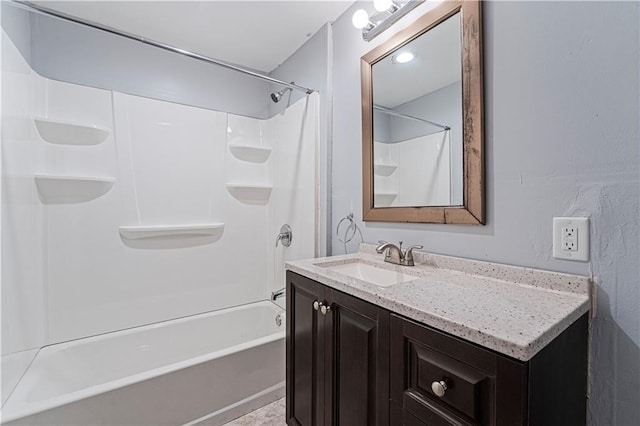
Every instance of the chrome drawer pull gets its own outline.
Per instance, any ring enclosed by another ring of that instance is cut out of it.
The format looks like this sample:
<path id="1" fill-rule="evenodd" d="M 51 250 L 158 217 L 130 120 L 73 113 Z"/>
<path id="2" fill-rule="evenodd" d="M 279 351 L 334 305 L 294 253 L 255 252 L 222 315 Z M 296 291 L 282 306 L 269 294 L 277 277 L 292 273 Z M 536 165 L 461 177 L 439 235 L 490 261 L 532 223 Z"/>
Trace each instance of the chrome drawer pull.
<path id="1" fill-rule="evenodd" d="M 441 380 L 442 381 L 435 381 L 431 384 L 431 388 L 434 394 L 439 397 L 443 397 L 448 387 L 445 381 Z"/>
<path id="2" fill-rule="evenodd" d="M 317 300 L 313 302 L 313 309 L 316 311 L 318 311 L 320 306 L 320 304 Z"/>

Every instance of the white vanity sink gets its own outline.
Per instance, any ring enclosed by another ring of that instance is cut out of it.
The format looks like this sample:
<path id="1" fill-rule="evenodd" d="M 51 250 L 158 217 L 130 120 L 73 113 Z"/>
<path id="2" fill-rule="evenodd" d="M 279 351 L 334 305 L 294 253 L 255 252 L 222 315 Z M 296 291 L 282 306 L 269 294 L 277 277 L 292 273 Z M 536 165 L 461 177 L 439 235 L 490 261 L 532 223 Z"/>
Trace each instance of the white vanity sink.
<path id="1" fill-rule="evenodd" d="M 317 265 L 338 273 L 345 275 L 382 287 L 386 287 L 401 283 L 418 279 L 419 277 L 401 272 L 381 268 L 365 263 L 358 261 L 342 264 L 317 264 Z"/>

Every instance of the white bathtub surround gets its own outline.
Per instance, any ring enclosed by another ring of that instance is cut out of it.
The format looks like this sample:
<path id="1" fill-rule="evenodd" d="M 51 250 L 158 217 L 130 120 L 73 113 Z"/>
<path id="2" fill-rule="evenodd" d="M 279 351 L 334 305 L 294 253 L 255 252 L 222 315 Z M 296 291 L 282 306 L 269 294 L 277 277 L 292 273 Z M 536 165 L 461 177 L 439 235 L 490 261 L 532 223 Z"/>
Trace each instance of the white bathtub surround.
<path id="1" fill-rule="evenodd" d="M 588 277 L 564 274 L 419 252 L 414 253 L 415 267 L 405 267 L 384 263 L 383 255 L 375 254 L 374 245 L 363 244 L 357 254 L 288 262 L 287 268 L 336 289 L 374 303 L 392 311 L 464 339 L 520 360 L 527 361 L 576 320 L 590 309 L 591 282 Z M 345 264 L 352 262 L 361 262 L 381 268 L 402 272 L 418 278 L 383 288 L 330 270 L 326 266 Z"/>
<path id="2" fill-rule="evenodd" d="M 187 373 L 205 377 L 196 365 L 185 369 L 185 373 L 171 372 L 172 380 L 158 376 L 131 384 L 149 371 L 127 371 L 124 377 L 98 377 L 81 369 L 94 361 L 91 348 L 79 357 L 74 344 L 52 355 L 61 342 L 85 343 L 111 342 L 120 349 L 120 331 L 269 299 L 270 292 L 284 285 L 284 259 L 313 257 L 316 234 L 316 161 L 318 122 L 318 93 L 308 96 L 268 121 L 45 79 L 32 72 L 9 38 L 3 35 L 2 148 L 2 246 L 2 374 L 3 398 L 16 389 L 3 411 L 3 418 L 16 418 L 53 403 L 51 414 L 42 414 L 45 424 L 60 415 L 86 425 L 89 412 L 106 424 L 132 424 L 130 420 L 104 413 L 104 406 L 147 394 L 149 403 L 121 410 L 135 414 L 155 406 L 161 387 L 170 395 Z M 277 357 L 259 355 L 260 360 L 225 364 L 224 372 L 249 371 L 246 365 L 276 372 L 280 380 L 255 390 L 253 378 L 246 376 L 235 384 L 246 392 L 217 394 L 221 407 L 207 400 L 207 412 L 195 406 L 175 411 L 184 415 L 177 423 L 185 423 L 223 409 L 207 422 L 227 421 L 271 401 L 272 395 L 281 396 L 283 341 L 271 343 L 281 351 Z M 271 195 L 261 203 L 243 203 L 228 192 L 226 183 L 267 186 Z M 275 247 L 276 233 L 285 222 L 293 227 L 294 239 L 290 248 Z M 99 361 L 97 370 L 117 370 L 117 361 L 127 359 L 126 350 L 114 349 L 110 356 Z M 215 332 L 199 334 L 198 340 L 205 345 L 221 338 Z M 53 373 L 67 375 L 59 384 L 80 386 L 76 389 L 56 387 Z M 202 396 L 184 390 L 178 399 L 197 400 Z M 243 335 L 243 331 L 226 324 L 222 331 Z M 103 388 L 117 383 L 128 383 L 120 390 Z M 222 372 L 219 380 L 209 377 L 209 382 L 230 381 Z M 30 370 L 26 370 L 35 353 L 42 347 Z M 84 402 L 66 400 L 72 393 Z M 86 375 L 90 382 L 80 383 Z"/>
<path id="3" fill-rule="evenodd" d="M 246 412 L 281 398 L 284 392 L 284 324 L 277 326 L 275 319 L 282 309 L 268 301 L 238 307 L 50 346 L 41 349 L 28 371 L 3 408 L 3 424 L 128 425 L 143 425 L 184 424 L 197 421 L 212 425 L 222 424 Z"/>
<path id="4" fill-rule="evenodd" d="M 19 190 L 37 190 L 33 214 L 40 211 L 42 216 L 30 218 L 31 232 L 43 229 L 37 243 L 44 246 L 25 258 L 25 262 L 39 253 L 46 253 L 46 261 L 35 276 L 45 278 L 44 305 L 37 308 L 48 316 L 40 320 L 46 345 L 267 299 L 271 291 L 283 285 L 284 259 L 313 257 L 315 244 L 315 184 L 318 94 L 305 98 L 271 120 L 259 120 L 45 79 L 36 75 L 27 75 L 24 90 L 33 92 L 33 106 L 25 105 L 25 120 L 33 137 L 29 180 Z M 47 143 L 37 132 L 32 117 L 54 117 L 59 122 L 91 123 L 101 129 L 113 129 L 99 145 L 79 146 Z M 264 162 L 239 160 L 227 145 L 253 144 L 271 153 Z M 288 222 L 294 231 L 294 244 L 286 250 L 274 247 L 278 228 Z M 238 200 L 225 185 L 244 184 L 254 199 Z M 5 161 L 20 163 L 19 153 L 9 152 Z M 28 220 L 31 216 L 20 218 L 8 214 L 6 220 Z M 20 224 L 9 223 L 6 230 Z M 13 190 L 5 195 L 18 196 Z"/>
<path id="5" fill-rule="evenodd" d="M 451 162 L 451 131 L 443 131 L 428 135 L 393 143 L 374 142 L 374 193 L 376 206 L 385 207 L 428 205 L 450 205 L 452 199 L 451 176 L 452 171 Z"/>
<path id="6" fill-rule="evenodd" d="M 31 118 L 33 101 L 31 97 L 32 70 L 3 30 L 1 40 L 2 45 L 0 62 L 2 69 L 1 112 L 2 141 L 1 145 L 2 201 L 1 223 L 2 251 L 1 325 L 2 373 L 2 403 L 6 399 L 40 346 L 44 343 L 46 334 L 45 313 L 45 295 L 43 285 L 44 207 L 39 200 L 37 189 L 33 177 L 37 170 L 39 153 L 38 149 L 39 140 Z"/>

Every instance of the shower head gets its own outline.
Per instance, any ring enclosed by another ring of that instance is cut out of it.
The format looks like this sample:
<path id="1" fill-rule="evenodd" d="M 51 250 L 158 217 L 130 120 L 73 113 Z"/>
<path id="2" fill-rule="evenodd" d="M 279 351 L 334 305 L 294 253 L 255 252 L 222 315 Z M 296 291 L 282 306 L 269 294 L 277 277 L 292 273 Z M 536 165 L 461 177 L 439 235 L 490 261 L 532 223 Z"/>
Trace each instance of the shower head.
<path id="1" fill-rule="evenodd" d="M 287 88 L 277 92 L 271 93 L 271 98 L 274 103 L 276 103 L 280 101 L 282 97 L 288 90 L 292 90 L 291 88 Z"/>
<path id="2" fill-rule="evenodd" d="M 278 103 L 286 92 L 292 90 L 291 88 L 286 88 L 282 90 L 277 92 L 271 93 L 271 98 L 274 103 Z M 291 84 L 296 84 L 293 82 L 291 82 Z"/>

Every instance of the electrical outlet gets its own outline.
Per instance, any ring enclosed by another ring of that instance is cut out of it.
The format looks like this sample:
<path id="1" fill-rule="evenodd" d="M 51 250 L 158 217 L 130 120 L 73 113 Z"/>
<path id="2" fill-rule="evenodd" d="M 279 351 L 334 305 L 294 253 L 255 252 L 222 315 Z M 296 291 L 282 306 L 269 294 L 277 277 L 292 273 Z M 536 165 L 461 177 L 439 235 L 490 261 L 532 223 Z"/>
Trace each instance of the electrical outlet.
<path id="1" fill-rule="evenodd" d="M 589 218 L 557 217 L 553 219 L 553 255 L 555 258 L 579 261 L 589 261 Z"/>
<path id="2" fill-rule="evenodd" d="M 577 227 L 562 227 L 562 239 L 561 241 L 563 250 L 572 251 L 578 251 L 578 231 Z"/>

